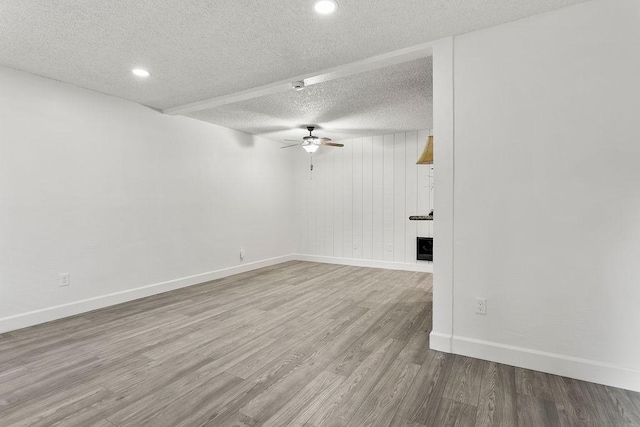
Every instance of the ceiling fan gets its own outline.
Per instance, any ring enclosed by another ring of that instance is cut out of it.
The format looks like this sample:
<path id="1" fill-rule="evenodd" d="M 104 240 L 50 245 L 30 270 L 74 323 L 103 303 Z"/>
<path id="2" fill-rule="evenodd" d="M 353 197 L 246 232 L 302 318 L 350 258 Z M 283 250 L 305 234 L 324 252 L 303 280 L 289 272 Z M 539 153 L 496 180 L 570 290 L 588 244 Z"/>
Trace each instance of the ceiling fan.
<path id="1" fill-rule="evenodd" d="M 298 146 L 302 146 L 308 153 L 312 153 L 316 152 L 318 148 L 322 145 L 336 147 L 343 147 L 344 144 L 330 142 L 333 141 L 329 138 L 322 138 L 311 135 L 315 128 L 314 126 L 307 126 L 307 130 L 309 131 L 309 135 L 304 137 L 301 143 L 298 143 L 282 147 L 280 148 L 288 148 Z M 284 140 L 287 141 L 297 141 L 295 140 Z"/>

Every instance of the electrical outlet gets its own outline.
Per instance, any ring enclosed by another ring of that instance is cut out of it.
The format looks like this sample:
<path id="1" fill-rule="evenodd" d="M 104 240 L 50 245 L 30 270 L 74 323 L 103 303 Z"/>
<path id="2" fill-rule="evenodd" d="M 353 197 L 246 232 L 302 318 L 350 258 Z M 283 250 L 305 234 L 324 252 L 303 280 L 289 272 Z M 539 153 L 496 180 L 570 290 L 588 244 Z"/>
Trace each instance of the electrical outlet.
<path id="1" fill-rule="evenodd" d="M 59 276 L 59 286 L 62 287 L 66 287 L 70 285 L 70 274 L 68 273 L 60 273 Z"/>
<path id="2" fill-rule="evenodd" d="M 487 306 L 487 302 L 485 298 L 476 298 L 475 305 L 475 312 L 478 314 L 486 314 Z"/>
<path id="3" fill-rule="evenodd" d="M 245 250 L 242 246 L 240 249 L 240 259 L 243 260 L 244 260 L 245 256 Z"/>

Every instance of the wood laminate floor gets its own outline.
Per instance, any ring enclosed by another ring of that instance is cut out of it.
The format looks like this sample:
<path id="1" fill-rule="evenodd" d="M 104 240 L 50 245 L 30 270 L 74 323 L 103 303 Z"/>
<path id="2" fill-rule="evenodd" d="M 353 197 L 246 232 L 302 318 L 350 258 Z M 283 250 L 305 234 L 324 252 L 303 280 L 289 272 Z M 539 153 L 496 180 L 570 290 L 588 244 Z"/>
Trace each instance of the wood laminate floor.
<path id="1" fill-rule="evenodd" d="M 5 334 L 0 337 L 0 426 L 302 426 L 306 427 L 339 426 L 640 426 L 640 394 L 556 376 L 429 350 L 428 335 L 431 328 L 431 274 L 426 274 L 300 262 L 291 262 Z"/>

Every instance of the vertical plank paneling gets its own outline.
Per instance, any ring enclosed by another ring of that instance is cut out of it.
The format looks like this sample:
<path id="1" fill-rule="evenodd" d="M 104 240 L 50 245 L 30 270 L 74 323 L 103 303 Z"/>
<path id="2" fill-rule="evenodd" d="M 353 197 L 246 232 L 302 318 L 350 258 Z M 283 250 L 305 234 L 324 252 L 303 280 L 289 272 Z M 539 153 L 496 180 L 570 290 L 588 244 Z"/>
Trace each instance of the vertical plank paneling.
<path id="1" fill-rule="evenodd" d="M 394 243 L 394 262 L 405 262 L 405 226 L 409 218 L 405 215 L 406 199 L 405 187 L 406 183 L 406 133 L 396 133 L 394 136 L 394 207 L 393 239 Z"/>
<path id="2" fill-rule="evenodd" d="M 417 188 L 417 168 L 416 161 L 418 158 L 417 132 L 407 132 L 406 137 L 406 147 L 405 166 L 406 170 L 405 179 L 405 196 L 406 202 L 405 215 L 418 215 L 417 204 L 418 195 Z M 416 246 L 415 237 L 417 234 L 417 222 L 408 220 L 405 224 L 405 258 L 404 262 L 408 263 L 412 263 L 416 261 Z"/>
<path id="3" fill-rule="evenodd" d="M 363 220 L 363 167 L 362 163 L 363 159 L 362 138 L 353 139 L 353 200 L 353 241 L 352 245 L 353 249 L 353 253 L 352 257 L 358 259 L 362 259 Z"/>
<path id="4" fill-rule="evenodd" d="M 394 258 L 393 250 L 394 250 L 394 169 L 394 134 L 384 136 L 383 160 L 384 164 L 383 171 L 383 241 L 384 251 L 383 260 L 393 262 Z"/>
<path id="5" fill-rule="evenodd" d="M 334 225 L 333 194 L 334 187 L 333 183 L 334 175 L 334 166 L 335 150 L 331 148 L 326 148 L 326 153 L 322 154 L 325 160 L 324 164 L 323 183 L 325 192 L 324 203 L 324 211 L 325 227 L 324 236 L 325 242 L 324 247 L 324 251 L 327 256 L 334 256 L 333 243 Z"/>
<path id="6" fill-rule="evenodd" d="M 342 258 L 368 259 L 400 263 L 415 263 L 415 236 L 432 236 L 432 222 L 408 222 L 408 215 L 425 215 L 432 209 L 433 193 L 430 189 L 431 166 L 414 164 L 424 148 L 430 131 L 425 130 L 341 141 L 346 146 L 341 149 L 322 148 L 313 156 L 314 168 L 312 181 L 309 169 L 310 155 L 302 152 L 294 156 L 297 163 L 294 169 L 299 181 L 296 198 L 298 219 L 297 247 L 300 253 Z"/>
<path id="7" fill-rule="evenodd" d="M 428 179 L 429 184 L 427 190 L 428 191 L 429 209 L 428 207 L 429 213 L 434 207 L 434 175 L 435 169 L 433 165 L 429 165 L 428 174 L 429 172 L 429 181 Z M 429 232 L 429 236 L 433 237 L 433 221 L 428 222 Z M 428 131 L 429 134 L 432 134 L 432 131 Z"/>
<path id="8" fill-rule="evenodd" d="M 372 198 L 373 209 L 372 214 L 373 228 L 372 232 L 373 260 L 383 260 L 384 249 L 383 240 L 383 178 L 384 174 L 383 153 L 383 148 L 384 140 L 382 136 L 374 136 L 372 139 L 372 157 L 373 166 L 372 189 L 373 193 Z"/>
<path id="9" fill-rule="evenodd" d="M 316 199 L 315 209 L 316 217 L 316 253 L 321 256 L 325 255 L 324 246 L 324 196 L 323 185 L 324 183 L 323 178 L 324 164 L 322 156 L 317 155 L 313 155 L 314 171 L 313 169 L 314 192 L 314 196 Z"/>
<path id="10" fill-rule="evenodd" d="M 343 257 L 343 188 L 344 186 L 343 157 L 344 149 L 335 149 L 334 152 L 333 195 L 333 206 L 334 210 L 333 214 L 334 218 L 333 225 L 334 234 L 333 243 L 333 253 L 335 257 Z"/>
<path id="11" fill-rule="evenodd" d="M 430 212 L 429 201 L 429 181 L 430 165 L 417 165 L 418 175 L 418 211 L 417 215 L 426 215 Z M 417 225 L 417 235 L 421 237 L 430 237 L 429 228 L 429 221 L 420 221 Z M 425 150 L 428 135 L 428 131 L 418 131 L 418 149 L 420 154 Z"/>
<path id="12" fill-rule="evenodd" d="M 373 233 L 373 198 L 372 161 L 372 137 L 363 138 L 362 147 L 362 167 L 363 171 L 362 176 L 362 196 L 363 216 L 362 223 L 363 227 L 362 248 L 362 259 L 373 259 L 373 245 L 372 239 Z"/>
<path id="13" fill-rule="evenodd" d="M 299 212 L 298 222 L 299 226 L 298 243 L 298 252 L 304 254 L 309 253 L 308 238 L 309 229 L 310 225 L 308 220 L 309 200 L 309 192 L 305 191 L 307 186 L 310 184 L 309 177 L 305 173 L 304 157 L 300 153 L 296 152 L 293 156 L 295 163 L 294 167 L 296 171 L 298 187 Z"/>
<path id="14" fill-rule="evenodd" d="M 353 170 L 353 140 L 347 140 L 343 149 L 343 223 L 343 258 L 353 258 Z"/>
<path id="15" fill-rule="evenodd" d="M 309 253 L 313 255 L 318 255 L 317 248 L 317 218 L 318 200 L 317 193 L 318 185 L 317 174 L 311 173 L 309 170 L 310 159 L 311 159 L 310 155 L 305 153 L 305 162 L 307 166 L 307 171 L 306 173 L 309 184 L 308 188 L 310 193 L 309 196 L 309 208 L 308 212 L 309 232 L 308 243 L 309 249 Z"/>

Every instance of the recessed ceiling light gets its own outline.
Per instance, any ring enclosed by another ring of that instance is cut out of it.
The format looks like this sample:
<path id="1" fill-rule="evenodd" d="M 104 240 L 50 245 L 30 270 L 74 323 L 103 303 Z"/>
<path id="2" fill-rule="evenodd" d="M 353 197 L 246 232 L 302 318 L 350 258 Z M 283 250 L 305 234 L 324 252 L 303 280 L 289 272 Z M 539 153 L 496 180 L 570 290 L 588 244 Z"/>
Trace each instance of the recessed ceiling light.
<path id="1" fill-rule="evenodd" d="M 319 0 L 314 3 L 314 9 L 317 13 L 322 14 L 329 14 L 334 13 L 338 6 L 336 2 L 332 0 Z"/>
<path id="2" fill-rule="evenodd" d="M 139 77 L 143 77 L 145 78 L 150 76 L 150 72 L 144 69 L 139 68 L 135 68 L 131 70 L 133 74 Z"/>

